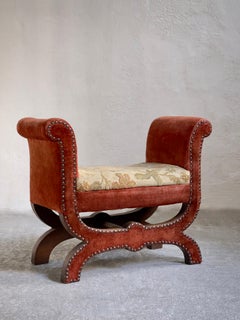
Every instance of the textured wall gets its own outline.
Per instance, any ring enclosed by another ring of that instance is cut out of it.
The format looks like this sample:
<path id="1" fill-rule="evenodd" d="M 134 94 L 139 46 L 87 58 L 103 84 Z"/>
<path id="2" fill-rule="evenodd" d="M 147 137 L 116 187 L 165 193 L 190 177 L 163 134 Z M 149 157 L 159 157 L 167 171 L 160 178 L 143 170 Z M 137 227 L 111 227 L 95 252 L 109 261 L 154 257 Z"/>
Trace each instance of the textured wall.
<path id="1" fill-rule="evenodd" d="M 15 128 L 17 120 L 25 116 L 47 117 L 54 116 L 63 117 L 73 125 L 78 135 L 79 161 L 83 164 L 116 164 L 142 161 L 144 157 L 146 131 L 151 120 L 161 115 L 201 115 L 212 121 L 214 129 L 212 136 L 205 142 L 203 156 L 203 207 L 239 207 L 240 155 L 239 130 L 240 110 L 240 1 L 236 0 L 104 0 L 67 0 L 0 0 L 0 106 L 1 110 L 0 129 L 1 138 L 0 173 L 0 208 L 23 209 L 28 208 L 28 158 L 26 141 L 17 135 Z"/>

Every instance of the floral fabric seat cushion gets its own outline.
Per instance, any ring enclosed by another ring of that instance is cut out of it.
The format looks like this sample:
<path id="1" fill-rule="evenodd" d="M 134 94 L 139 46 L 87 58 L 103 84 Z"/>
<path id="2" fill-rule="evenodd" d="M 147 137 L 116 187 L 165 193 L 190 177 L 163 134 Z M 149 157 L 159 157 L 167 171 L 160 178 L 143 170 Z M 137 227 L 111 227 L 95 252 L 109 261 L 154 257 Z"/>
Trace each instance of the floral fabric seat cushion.
<path id="1" fill-rule="evenodd" d="M 126 166 L 107 166 L 85 167 L 79 167 L 78 171 L 77 188 L 78 191 L 108 190 L 113 189 L 131 188 L 135 187 L 152 186 L 157 186 L 177 184 L 188 184 L 190 181 L 190 172 L 180 167 L 168 164 L 154 163 L 143 163 Z"/>

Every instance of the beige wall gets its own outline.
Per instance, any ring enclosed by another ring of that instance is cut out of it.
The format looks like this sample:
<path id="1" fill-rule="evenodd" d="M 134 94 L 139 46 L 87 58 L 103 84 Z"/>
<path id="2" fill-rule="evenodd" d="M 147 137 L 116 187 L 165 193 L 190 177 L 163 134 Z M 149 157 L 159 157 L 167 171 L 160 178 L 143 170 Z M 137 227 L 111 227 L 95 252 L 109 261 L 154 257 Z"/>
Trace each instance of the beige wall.
<path id="1" fill-rule="evenodd" d="M 162 115 L 198 115 L 208 118 L 213 124 L 213 134 L 205 142 L 203 156 L 203 207 L 223 207 L 238 208 L 240 204 L 240 128 L 240 1 L 234 0 L 104 0 L 0 0 L 0 129 L 1 143 L 0 166 L 0 209 L 8 208 L 14 211 L 29 209 L 28 192 L 28 154 L 26 141 L 17 135 L 15 128 L 17 121 L 24 116 L 45 117 L 62 117 L 69 121 L 76 130 L 79 149 L 79 161 L 83 164 L 123 164 L 144 160 L 146 133 L 151 120 Z"/>

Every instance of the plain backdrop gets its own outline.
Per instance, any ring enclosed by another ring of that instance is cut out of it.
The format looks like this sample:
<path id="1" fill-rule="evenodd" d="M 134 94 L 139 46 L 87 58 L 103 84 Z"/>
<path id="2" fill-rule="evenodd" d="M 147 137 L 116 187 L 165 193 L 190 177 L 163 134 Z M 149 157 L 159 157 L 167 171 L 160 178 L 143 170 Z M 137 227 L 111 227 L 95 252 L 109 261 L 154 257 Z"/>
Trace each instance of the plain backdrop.
<path id="1" fill-rule="evenodd" d="M 0 166 L 0 210 L 12 212 L 29 210 L 29 163 L 27 141 L 16 133 L 16 124 L 19 119 L 26 116 L 46 118 L 51 117 L 62 117 L 73 126 L 77 136 L 79 165 L 124 164 L 144 161 L 147 130 L 152 119 L 164 115 L 195 115 L 207 118 L 213 123 L 213 134 L 204 141 L 202 167 L 202 208 L 240 208 L 240 130 L 239 126 L 240 112 L 240 0 L 50 0 L 0 0 L 0 135 L 1 139 Z"/>

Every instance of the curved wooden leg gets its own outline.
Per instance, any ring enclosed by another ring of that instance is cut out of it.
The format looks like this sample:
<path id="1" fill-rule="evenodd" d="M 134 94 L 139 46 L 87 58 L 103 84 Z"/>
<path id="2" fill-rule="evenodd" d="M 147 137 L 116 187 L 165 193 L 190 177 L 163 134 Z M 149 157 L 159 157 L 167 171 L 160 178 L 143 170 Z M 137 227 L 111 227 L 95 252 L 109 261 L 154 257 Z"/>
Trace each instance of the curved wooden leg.
<path id="1" fill-rule="evenodd" d="M 49 262 L 49 258 L 52 251 L 58 244 L 64 241 L 73 237 L 72 235 L 68 233 L 62 225 L 58 215 L 57 215 L 51 210 L 45 207 L 34 204 L 32 204 L 33 210 L 40 220 L 46 224 L 51 227 L 51 228 L 40 237 L 35 244 L 32 251 L 32 255 L 31 262 L 36 265 L 40 264 L 44 264 Z"/>
<path id="2" fill-rule="evenodd" d="M 34 246 L 33 250 L 32 251 L 32 256 L 31 260 L 32 264 L 36 265 L 48 263 L 50 255 L 53 249 L 60 243 L 73 237 L 63 228 L 61 229 L 51 229 L 44 233 L 38 240 Z"/>
<path id="3" fill-rule="evenodd" d="M 63 227 L 62 226 L 62 224 L 60 220 L 58 215 L 50 209 L 36 204 L 31 204 L 33 211 L 40 220 L 47 225 L 55 229 Z"/>

